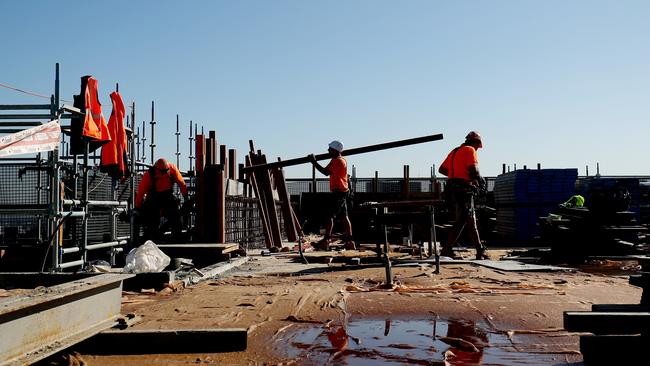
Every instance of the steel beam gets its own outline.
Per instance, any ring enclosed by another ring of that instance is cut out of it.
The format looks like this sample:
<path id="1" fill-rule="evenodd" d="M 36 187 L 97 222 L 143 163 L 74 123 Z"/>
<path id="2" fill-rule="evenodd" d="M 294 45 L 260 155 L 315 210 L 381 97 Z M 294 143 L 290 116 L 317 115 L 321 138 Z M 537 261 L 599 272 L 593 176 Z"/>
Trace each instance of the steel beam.
<path id="1" fill-rule="evenodd" d="M 342 156 L 347 156 L 383 150 L 423 143 L 440 140 L 444 139 L 442 134 L 436 134 L 434 135 L 424 136 L 420 137 L 383 143 L 347 149 L 344 149 L 341 153 Z M 308 163 L 311 161 L 309 156 L 296 158 L 269 163 L 259 163 L 255 165 L 243 168 L 244 172 L 250 172 L 259 169 L 267 169 L 298 165 Z M 329 159 L 332 157 L 328 152 L 323 154 L 319 154 L 314 156 L 316 160 L 322 160 Z"/>
<path id="2" fill-rule="evenodd" d="M 120 313 L 121 303 L 122 281 L 133 276 L 126 274 L 103 274 L 88 278 L 69 282 L 45 288 L 37 288 L 30 292 L 0 300 L 0 333 L 2 337 L 0 344 L 0 365 L 18 365 L 31 364 L 77 343 L 113 326 Z"/>

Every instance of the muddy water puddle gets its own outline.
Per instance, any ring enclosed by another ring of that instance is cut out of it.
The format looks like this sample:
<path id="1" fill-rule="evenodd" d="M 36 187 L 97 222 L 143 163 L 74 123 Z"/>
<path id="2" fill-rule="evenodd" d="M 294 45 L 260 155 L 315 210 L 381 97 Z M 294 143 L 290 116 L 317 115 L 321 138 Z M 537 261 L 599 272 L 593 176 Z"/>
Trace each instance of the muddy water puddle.
<path id="1" fill-rule="evenodd" d="M 446 320 L 436 319 L 351 319 L 346 326 L 338 325 L 316 325 L 289 329 L 276 340 L 278 349 L 286 349 L 286 355 L 305 365 L 443 365 L 445 360 L 452 365 L 557 365 L 559 361 L 555 355 L 518 352 L 505 334 L 490 332 L 487 325 L 465 320 L 453 319 Z"/>

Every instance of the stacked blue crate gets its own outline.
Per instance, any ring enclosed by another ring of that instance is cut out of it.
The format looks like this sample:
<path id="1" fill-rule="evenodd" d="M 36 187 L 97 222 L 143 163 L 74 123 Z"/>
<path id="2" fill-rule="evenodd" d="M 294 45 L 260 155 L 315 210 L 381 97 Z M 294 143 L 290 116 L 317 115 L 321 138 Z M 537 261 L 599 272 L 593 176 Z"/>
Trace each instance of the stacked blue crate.
<path id="1" fill-rule="evenodd" d="M 518 170 L 500 175 L 496 178 L 494 190 L 494 194 L 497 211 L 497 231 L 504 239 L 520 241 L 530 241 L 539 235 L 539 228 L 537 224 L 539 217 L 546 216 L 556 208 L 558 204 L 564 202 L 575 193 L 575 182 L 577 178 L 577 169 L 542 169 L 540 170 Z"/>

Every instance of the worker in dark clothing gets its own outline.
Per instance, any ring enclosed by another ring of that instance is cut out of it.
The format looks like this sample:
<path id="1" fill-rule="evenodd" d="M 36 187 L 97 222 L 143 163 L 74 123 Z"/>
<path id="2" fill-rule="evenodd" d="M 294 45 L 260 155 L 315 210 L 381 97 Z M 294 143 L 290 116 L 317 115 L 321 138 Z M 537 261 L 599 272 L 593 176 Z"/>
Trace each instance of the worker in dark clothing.
<path id="1" fill-rule="evenodd" d="M 448 177 L 445 193 L 451 209 L 455 217 L 455 221 L 447 240 L 441 251 L 441 255 L 453 257 L 453 247 L 458 241 L 464 229 L 466 229 L 470 239 L 475 247 L 477 259 L 488 259 L 486 250 L 481 242 L 478 231 L 474 205 L 474 193 L 481 185 L 483 180 L 480 175 L 477 154 L 477 150 L 483 146 L 481 137 L 476 131 L 471 131 L 466 137 L 464 143 L 450 152 L 440 167 L 439 172 Z"/>
<path id="2" fill-rule="evenodd" d="M 340 154 L 343 150 L 343 146 L 341 142 L 335 140 L 330 143 L 328 147 L 328 152 L 332 158 L 328 165 L 324 167 L 318 163 L 313 154 L 309 155 L 311 161 L 314 167 L 324 175 L 329 176 L 330 190 L 332 195 L 331 202 L 331 206 L 328 212 L 329 218 L 327 223 L 325 236 L 320 245 L 320 249 L 328 250 L 331 239 L 335 218 L 341 218 L 345 232 L 344 240 L 346 249 L 352 250 L 356 249 L 356 245 L 353 240 L 351 223 L 348 216 L 347 207 L 347 200 L 349 193 L 349 184 L 347 170 L 347 160 Z"/>
<path id="3" fill-rule="evenodd" d="M 175 197 L 173 192 L 174 184 L 177 184 L 183 197 L 186 202 L 188 201 L 188 194 L 187 187 L 179 170 L 175 165 L 162 158 L 156 161 L 154 165 L 145 172 L 138 187 L 135 202 L 135 207 L 138 214 L 138 222 L 144 226 L 144 239 L 158 238 L 160 233 L 159 226 L 161 217 L 165 217 L 167 220 L 174 236 L 177 236 L 181 232 L 181 227 L 179 205 L 179 200 Z"/>

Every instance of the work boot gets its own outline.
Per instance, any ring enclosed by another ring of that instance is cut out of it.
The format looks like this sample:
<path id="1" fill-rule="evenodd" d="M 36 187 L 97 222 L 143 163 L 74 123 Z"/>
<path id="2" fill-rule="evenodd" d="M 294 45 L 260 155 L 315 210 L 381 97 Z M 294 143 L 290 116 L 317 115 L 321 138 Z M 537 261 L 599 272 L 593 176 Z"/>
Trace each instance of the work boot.
<path id="1" fill-rule="evenodd" d="M 452 258 L 456 257 L 455 256 L 455 255 L 452 248 L 450 247 L 443 247 L 440 253 L 440 256 L 444 256 Z"/>
<path id="2" fill-rule="evenodd" d="M 483 260 L 490 259 L 487 253 L 487 249 L 486 249 L 483 247 L 479 248 L 478 248 L 476 252 L 476 260 Z"/>
<path id="3" fill-rule="evenodd" d="M 345 249 L 348 250 L 357 250 L 355 242 L 352 240 L 347 240 L 345 243 Z"/>
<path id="4" fill-rule="evenodd" d="M 330 238 L 323 238 L 323 239 L 316 243 L 316 244 L 314 247 L 318 250 L 327 251 L 329 250 Z"/>

